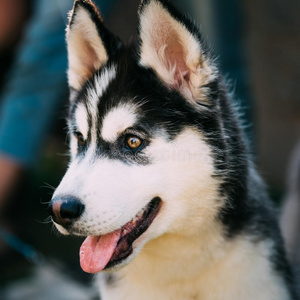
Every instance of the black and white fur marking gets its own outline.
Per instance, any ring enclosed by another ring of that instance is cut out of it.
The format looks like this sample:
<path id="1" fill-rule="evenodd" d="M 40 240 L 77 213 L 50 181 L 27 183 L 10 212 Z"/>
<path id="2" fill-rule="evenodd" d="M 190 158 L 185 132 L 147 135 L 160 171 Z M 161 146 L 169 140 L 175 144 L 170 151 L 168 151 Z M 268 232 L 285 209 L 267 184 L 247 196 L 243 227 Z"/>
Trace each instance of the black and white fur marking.
<path id="1" fill-rule="evenodd" d="M 106 29 L 95 6 L 88 0 L 76 0 L 71 15 L 67 35 L 69 62 L 68 74 L 71 96 L 69 119 L 71 161 L 68 170 L 54 194 L 50 209 L 57 227 L 62 233 L 86 236 L 105 236 L 124 228 L 122 234 L 138 222 L 147 230 L 126 245 L 126 255 L 97 276 L 102 299 L 135 299 L 276 300 L 297 300 L 292 272 L 286 260 L 282 241 L 273 211 L 264 186 L 250 158 L 244 138 L 221 75 L 197 28 L 192 21 L 183 16 L 166 0 L 143 0 L 140 8 L 137 43 L 127 46 Z M 142 221 L 152 199 L 161 199 L 160 205 L 150 221 Z M 132 136 L 138 144 L 138 148 L 130 148 L 127 141 Z M 71 199 L 67 205 L 63 199 Z M 123 252 L 119 249 L 113 256 Z"/>

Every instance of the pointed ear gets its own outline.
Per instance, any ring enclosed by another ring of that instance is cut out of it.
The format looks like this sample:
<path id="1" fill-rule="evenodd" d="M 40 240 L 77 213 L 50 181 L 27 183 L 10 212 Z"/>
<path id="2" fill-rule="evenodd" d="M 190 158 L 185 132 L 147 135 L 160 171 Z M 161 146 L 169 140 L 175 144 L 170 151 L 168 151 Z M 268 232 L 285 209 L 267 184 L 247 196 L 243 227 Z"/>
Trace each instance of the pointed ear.
<path id="1" fill-rule="evenodd" d="M 109 32 L 104 26 L 100 15 L 94 4 L 89 0 L 76 0 L 74 3 L 73 9 L 70 13 L 69 25 L 67 28 L 66 39 L 67 43 L 69 67 L 68 72 L 69 85 L 71 89 L 79 90 L 85 81 L 91 77 L 93 73 L 106 64 L 110 57 L 117 49 L 121 47 L 121 43 L 119 39 Z"/>
<path id="2" fill-rule="evenodd" d="M 201 101 L 207 101 L 207 90 L 206 86 L 216 78 L 217 74 L 217 70 L 213 63 L 213 61 L 209 58 L 198 29 L 189 19 L 182 15 L 177 11 L 166 0 L 144 0 L 141 5 L 139 15 L 140 64 L 153 69 L 161 80 L 171 89 L 176 89 L 187 98 L 190 102 Z"/>

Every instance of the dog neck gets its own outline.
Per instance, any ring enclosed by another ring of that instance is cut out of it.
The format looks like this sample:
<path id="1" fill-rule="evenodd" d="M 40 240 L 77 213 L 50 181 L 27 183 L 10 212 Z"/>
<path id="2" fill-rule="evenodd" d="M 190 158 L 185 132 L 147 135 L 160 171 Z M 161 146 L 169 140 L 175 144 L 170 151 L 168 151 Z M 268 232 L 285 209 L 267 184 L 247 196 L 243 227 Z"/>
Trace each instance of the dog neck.
<path id="1" fill-rule="evenodd" d="M 271 299 L 271 295 L 279 295 L 278 299 L 288 299 L 287 291 L 283 289 L 281 279 L 271 271 L 270 263 L 267 258 L 270 254 L 271 245 L 266 241 L 253 243 L 250 237 L 238 236 L 232 239 L 225 239 L 217 225 L 213 230 L 202 230 L 201 235 L 192 237 L 178 234 L 167 234 L 151 241 L 145 245 L 142 251 L 130 264 L 114 274 L 115 283 L 109 284 L 102 279 L 100 288 L 103 299 L 119 299 L 120 294 L 125 296 L 121 299 L 139 299 L 142 294 L 144 299 L 226 299 L 237 300 L 246 291 L 250 296 L 244 300 L 257 299 Z M 217 286 L 222 286 L 221 291 Z"/>

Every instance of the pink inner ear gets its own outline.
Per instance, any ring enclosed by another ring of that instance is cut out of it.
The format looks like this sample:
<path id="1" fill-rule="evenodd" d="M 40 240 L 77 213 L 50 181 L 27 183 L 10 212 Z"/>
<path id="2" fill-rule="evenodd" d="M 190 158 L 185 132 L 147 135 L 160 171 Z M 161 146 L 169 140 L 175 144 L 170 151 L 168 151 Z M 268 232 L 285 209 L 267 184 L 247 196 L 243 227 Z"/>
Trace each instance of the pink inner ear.
<path id="1" fill-rule="evenodd" d="M 183 45 L 182 45 L 178 36 L 175 32 L 171 32 L 163 38 L 160 42 L 161 42 L 160 47 L 164 48 L 163 54 L 164 56 L 164 60 L 165 66 L 172 77 L 172 82 L 170 88 L 178 88 L 189 83 L 190 74 L 190 70 L 186 63 L 186 54 Z"/>
<path id="2" fill-rule="evenodd" d="M 169 51 L 166 48 L 166 54 L 167 58 L 169 55 L 170 59 L 170 63 L 171 69 L 173 69 L 174 74 L 174 78 L 175 88 L 178 88 L 184 84 L 185 84 L 189 82 L 190 72 L 189 68 L 188 68 L 184 59 L 185 55 L 183 51 L 174 49 Z M 170 52 L 170 54 L 167 53 Z"/>
<path id="3" fill-rule="evenodd" d="M 82 48 L 85 50 L 78 54 L 79 56 L 82 67 L 81 71 L 82 75 L 83 76 L 87 79 L 91 77 L 94 71 L 96 71 L 95 66 L 95 64 L 100 64 L 99 59 L 95 50 L 89 43 L 89 42 L 83 39 L 82 40 Z"/>

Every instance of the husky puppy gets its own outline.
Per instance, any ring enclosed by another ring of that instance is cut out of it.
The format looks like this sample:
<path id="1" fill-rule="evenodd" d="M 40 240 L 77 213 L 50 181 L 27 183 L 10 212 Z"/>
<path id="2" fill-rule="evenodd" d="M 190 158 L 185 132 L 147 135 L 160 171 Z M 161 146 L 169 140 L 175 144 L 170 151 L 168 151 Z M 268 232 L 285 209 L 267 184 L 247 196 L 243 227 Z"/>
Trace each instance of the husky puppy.
<path id="1" fill-rule="evenodd" d="M 95 6 L 88 0 L 77 0 L 74 5 L 67 30 L 67 42 L 69 63 L 68 76 L 71 94 L 68 124 L 70 136 L 71 160 L 68 170 L 54 194 L 49 207 L 53 221 L 61 233 L 87 237 L 80 248 L 80 263 L 83 270 L 90 273 L 100 273 L 97 278 L 102 299 L 131 300 L 163 299 L 240 300 L 297 300 L 292 273 L 287 262 L 280 233 L 264 187 L 249 156 L 244 137 L 220 73 L 197 27 L 165 0 L 144 0 L 140 5 L 137 43 L 126 46 L 105 27 Z"/>

